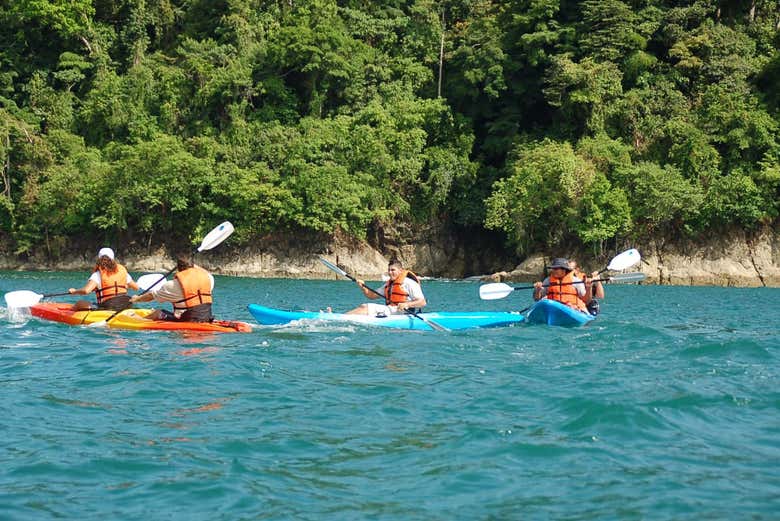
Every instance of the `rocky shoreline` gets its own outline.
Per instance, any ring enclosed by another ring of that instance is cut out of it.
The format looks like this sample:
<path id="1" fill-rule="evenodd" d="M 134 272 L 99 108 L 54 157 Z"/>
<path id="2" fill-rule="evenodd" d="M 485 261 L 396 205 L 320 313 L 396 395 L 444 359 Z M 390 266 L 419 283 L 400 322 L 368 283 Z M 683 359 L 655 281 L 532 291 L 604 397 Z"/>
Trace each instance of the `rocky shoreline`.
<path id="1" fill-rule="evenodd" d="M 198 256 L 197 262 L 217 274 L 265 278 L 295 278 L 334 279 L 339 277 L 318 261 L 321 256 L 342 266 L 353 275 L 369 280 L 378 280 L 384 272 L 388 257 L 397 256 L 420 275 L 455 279 L 468 278 L 497 281 L 524 282 L 539 280 L 545 266 L 553 256 L 570 256 L 576 258 L 585 269 L 601 269 L 617 251 L 607 252 L 597 257 L 574 251 L 530 255 L 510 269 L 497 269 L 482 273 L 469 272 L 470 265 L 512 266 L 512 261 L 480 249 L 469 249 L 453 242 L 428 240 L 410 244 L 389 246 L 382 252 L 363 241 L 337 236 L 303 240 L 295 237 L 270 238 L 250 247 L 230 248 L 227 244 Z M 638 248 L 642 255 L 642 263 L 629 271 L 641 271 L 647 275 L 646 283 L 670 285 L 708 285 L 738 287 L 780 287 L 780 235 L 776 228 L 768 228 L 761 233 L 753 235 L 738 231 L 730 233 L 728 237 L 699 242 L 677 242 L 673 244 L 656 241 L 642 245 L 625 245 Z M 19 259 L 10 255 L 0 255 L 0 269 L 30 271 L 89 271 L 94 261 L 93 249 L 63 256 L 55 262 Z M 152 272 L 167 271 L 173 264 L 169 255 L 160 247 L 153 251 L 134 251 L 131 247 L 124 255 L 120 248 L 117 257 L 133 272 Z M 478 251 L 479 259 L 469 258 L 465 251 Z M 488 263 L 483 257 L 491 256 Z"/>

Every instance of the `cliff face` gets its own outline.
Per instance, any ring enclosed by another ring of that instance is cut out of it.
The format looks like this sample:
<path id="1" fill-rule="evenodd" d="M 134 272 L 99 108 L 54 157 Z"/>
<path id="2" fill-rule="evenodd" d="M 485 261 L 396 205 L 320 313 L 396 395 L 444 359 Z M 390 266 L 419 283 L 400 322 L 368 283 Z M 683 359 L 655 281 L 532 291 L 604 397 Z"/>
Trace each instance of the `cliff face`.
<path id="1" fill-rule="evenodd" d="M 377 248 L 366 242 L 338 234 L 334 236 L 289 234 L 264 237 L 251 246 L 231 249 L 229 242 L 197 256 L 196 262 L 218 274 L 272 278 L 339 278 L 317 260 L 323 257 L 342 266 L 353 276 L 370 280 L 379 280 L 386 269 L 388 259 L 395 256 L 420 275 L 451 278 L 485 274 L 490 280 L 523 281 L 539 280 L 551 256 L 574 256 L 585 269 L 601 269 L 617 251 L 594 257 L 577 251 L 530 255 L 512 269 L 519 259 L 506 256 L 496 238 L 485 235 L 458 237 L 442 228 L 433 226 L 421 233 L 414 242 L 406 242 L 395 236 L 371 237 Z M 646 282 L 653 284 L 743 286 L 780 286 L 780 231 L 776 225 L 756 234 L 733 231 L 724 236 L 696 242 L 687 241 L 665 242 L 658 240 L 635 245 L 642 255 L 642 263 L 629 271 L 641 271 L 647 274 Z M 94 255 L 102 244 L 64 255 L 55 262 L 38 259 L 24 261 L 7 254 L 0 257 L 0 270 L 70 270 L 86 272 L 93 267 Z M 152 251 L 130 248 L 125 251 L 117 247 L 118 258 L 133 272 L 165 272 L 174 264 L 162 247 Z"/>
<path id="2" fill-rule="evenodd" d="M 635 246 L 642 255 L 641 264 L 627 271 L 641 271 L 647 275 L 646 283 L 653 284 L 688 285 L 707 285 L 753 287 L 765 286 L 780 287 L 780 234 L 777 227 L 769 227 L 756 234 L 748 234 L 742 231 L 733 231 L 721 236 L 695 242 L 678 240 L 673 242 L 657 240 Z M 524 281 L 538 280 L 545 264 L 551 259 L 538 254 L 528 257 L 512 271 L 494 273 L 490 278 L 497 280 Z M 609 262 L 609 257 L 595 258 L 575 252 L 568 254 L 578 259 L 582 266 L 589 269 L 600 269 Z"/>

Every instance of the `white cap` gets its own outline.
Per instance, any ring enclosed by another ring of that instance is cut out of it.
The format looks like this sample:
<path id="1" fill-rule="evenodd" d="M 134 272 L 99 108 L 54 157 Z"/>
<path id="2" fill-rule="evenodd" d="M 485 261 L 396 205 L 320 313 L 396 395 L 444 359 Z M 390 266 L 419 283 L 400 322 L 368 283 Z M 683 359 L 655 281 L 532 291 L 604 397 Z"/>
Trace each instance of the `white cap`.
<path id="1" fill-rule="evenodd" d="M 97 257 L 99 258 L 103 256 L 105 256 L 113 260 L 115 259 L 114 251 L 111 248 L 105 247 L 99 250 Z"/>

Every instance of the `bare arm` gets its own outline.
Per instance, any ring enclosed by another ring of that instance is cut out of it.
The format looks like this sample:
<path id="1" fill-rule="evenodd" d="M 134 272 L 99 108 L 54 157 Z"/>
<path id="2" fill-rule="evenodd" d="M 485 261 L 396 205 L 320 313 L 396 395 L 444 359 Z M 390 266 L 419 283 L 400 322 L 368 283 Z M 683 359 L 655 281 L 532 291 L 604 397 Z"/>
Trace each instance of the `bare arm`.
<path id="1" fill-rule="evenodd" d="M 365 296 L 371 300 L 376 299 L 381 297 L 378 294 L 366 286 L 364 281 L 360 279 L 357 279 L 356 282 Z"/>
<path id="2" fill-rule="evenodd" d="M 593 281 L 593 289 L 592 293 L 594 297 L 601 299 L 605 298 L 605 293 L 603 285 L 601 281 Z M 599 279 L 599 272 L 593 272 L 590 276 L 594 279 Z"/>
<path id="3" fill-rule="evenodd" d="M 397 305 L 397 310 L 404 310 L 416 308 L 422 308 L 427 305 L 427 300 L 424 297 L 416 299 L 410 301 L 402 302 Z"/>
<path id="4" fill-rule="evenodd" d="M 86 295 L 93 292 L 97 288 L 97 284 L 91 279 L 81 288 L 69 288 L 68 292 L 71 294 Z"/>

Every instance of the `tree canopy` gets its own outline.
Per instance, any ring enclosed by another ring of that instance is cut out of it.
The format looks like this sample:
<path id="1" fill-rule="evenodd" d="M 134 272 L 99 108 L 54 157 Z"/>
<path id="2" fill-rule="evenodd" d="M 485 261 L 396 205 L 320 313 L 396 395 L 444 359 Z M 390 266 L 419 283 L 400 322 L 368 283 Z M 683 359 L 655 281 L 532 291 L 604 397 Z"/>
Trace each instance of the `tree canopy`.
<path id="1" fill-rule="evenodd" d="M 56 252 L 69 238 L 82 235 L 144 242 L 171 234 L 200 234 L 222 218 L 235 222 L 241 243 L 271 232 L 344 232 L 361 238 L 399 221 L 413 224 L 445 220 L 464 230 L 498 229 L 517 253 L 569 244 L 598 248 L 611 241 L 675 234 L 716 233 L 729 225 L 752 229 L 777 219 L 780 204 L 780 0 L 722 3 L 705 0 L 687 2 L 600 0 L 563 3 L 556 0 L 388 0 L 200 0 L 90 1 L 21 0 L 0 2 L 0 231 L 17 253 Z"/>

